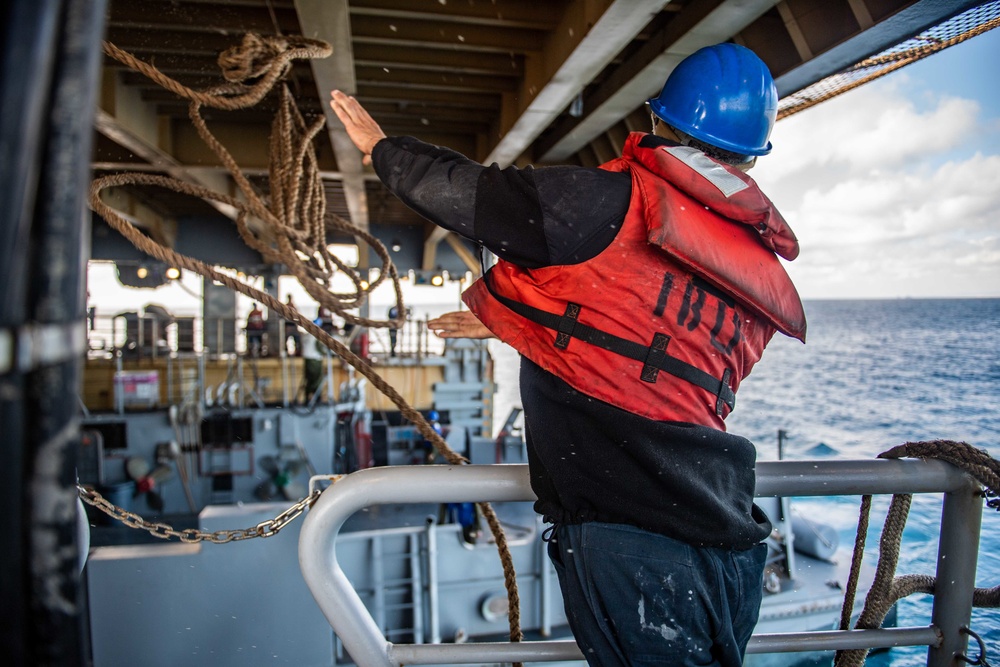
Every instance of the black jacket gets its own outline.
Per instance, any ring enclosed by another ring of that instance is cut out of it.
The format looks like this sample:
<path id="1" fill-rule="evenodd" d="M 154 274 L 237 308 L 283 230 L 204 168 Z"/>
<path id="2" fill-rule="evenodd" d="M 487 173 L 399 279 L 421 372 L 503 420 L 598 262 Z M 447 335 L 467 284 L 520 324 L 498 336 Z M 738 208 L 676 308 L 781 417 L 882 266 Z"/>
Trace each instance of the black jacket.
<path id="1" fill-rule="evenodd" d="M 534 508 L 550 522 L 601 521 L 630 524 L 699 546 L 749 549 L 770 533 L 769 521 L 746 494 L 734 489 L 752 487 L 756 452 L 749 440 L 703 426 L 648 420 L 585 395 L 522 357 L 520 385 L 532 487 L 538 498 Z M 579 263 L 594 257 L 612 242 L 627 212 L 631 191 L 630 175 L 578 167 L 511 168 L 484 167 L 453 151 L 406 137 L 391 137 L 378 142 L 373 152 L 373 164 L 380 178 L 401 200 L 432 222 L 483 245 L 499 257 L 528 268 Z"/>

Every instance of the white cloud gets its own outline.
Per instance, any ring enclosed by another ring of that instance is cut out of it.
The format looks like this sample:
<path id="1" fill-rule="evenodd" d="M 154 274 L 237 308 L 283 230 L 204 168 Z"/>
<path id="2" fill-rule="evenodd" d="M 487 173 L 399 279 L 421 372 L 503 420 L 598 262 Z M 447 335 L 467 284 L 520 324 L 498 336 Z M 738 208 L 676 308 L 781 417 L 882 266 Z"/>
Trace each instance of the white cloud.
<path id="1" fill-rule="evenodd" d="M 821 167 L 841 166 L 853 171 L 897 167 L 911 161 L 949 150 L 967 140 L 974 138 L 979 127 L 980 105 L 974 100 L 950 97 L 937 99 L 935 107 L 922 112 L 905 93 L 906 78 L 869 84 L 779 122 L 772 135 L 773 153 L 765 160 L 761 160 L 758 177 L 762 184 L 810 169 Z"/>
<path id="2" fill-rule="evenodd" d="M 849 298 L 915 296 L 1000 296 L 1000 155 L 976 152 L 976 137 L 1000 120 L 994 117 L 982 119 L 980 105 L 974 100 L 928 95 L 919 109 L 905 76 L 860 88 L 779 123 L 773 132 L 774 153 L 760 162 L 753 175 L 789 221 L 801 241 L 802 255 L 787 267 L 804 298 Z"/>

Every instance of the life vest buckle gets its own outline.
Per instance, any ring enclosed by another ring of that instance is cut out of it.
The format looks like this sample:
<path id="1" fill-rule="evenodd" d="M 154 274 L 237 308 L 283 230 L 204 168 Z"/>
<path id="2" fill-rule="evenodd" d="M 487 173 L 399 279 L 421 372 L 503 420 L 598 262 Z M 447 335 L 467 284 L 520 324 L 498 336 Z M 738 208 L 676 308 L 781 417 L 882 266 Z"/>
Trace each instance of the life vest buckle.
<path id="1" fill-rule="evenodd" d="M 670 336 L 662 333 L 656 333 L 648 350 L 640 376 L 641 380 L 648 383 L 655 383 L 660 369 L 666 356 L 666 350 L 670 340 Z"/>
<path id="2" fill-rule="evenodd" d="M 572 303 L 568 303 L 563 316 L 559 318 L 556 339 L 554 344 L 556 348 L 562 349 L 566 349 L 573 335 L 581 309 L 580 305 Z"/>
<path id="3" fill-rule="evenodd" d="M 731 370 L 727 368 L 724 370 L 720 385 L 715 408 L 717 416 L 723 416 L 723 405 L 729 405 L 731 411 L 735 406 L 735 395 L 729 386 L 729 380 L 732 374 Z"/>

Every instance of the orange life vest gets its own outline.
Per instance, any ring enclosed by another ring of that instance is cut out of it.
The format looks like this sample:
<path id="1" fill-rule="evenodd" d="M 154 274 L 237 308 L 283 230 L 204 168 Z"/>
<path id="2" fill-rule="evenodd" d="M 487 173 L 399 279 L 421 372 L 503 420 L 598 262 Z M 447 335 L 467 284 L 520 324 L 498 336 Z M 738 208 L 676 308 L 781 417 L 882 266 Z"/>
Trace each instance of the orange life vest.
<path id="1" fill-rule="evenodd" d="M 651 419 L 694 423 L 724 429 L 724 418 L 733 408 L 739 383 L 751 370 L 776 329 L 804 341 L 805 320 L 799 296 L 773 251 L 794 258 L 799 247 L 787 224 L 747 175 L 714 161 L 694 149 L 668 144 L 651 135 L 631 134 L 620 158 L 601 167 L 632 174 L 632 195 L 623 226 L 612 243 L 595 258 L 579 264 L 527 269 L 502 260 L 463 294 L 464 302 L 493 333 L 531 360 L 585 394 Z"/>

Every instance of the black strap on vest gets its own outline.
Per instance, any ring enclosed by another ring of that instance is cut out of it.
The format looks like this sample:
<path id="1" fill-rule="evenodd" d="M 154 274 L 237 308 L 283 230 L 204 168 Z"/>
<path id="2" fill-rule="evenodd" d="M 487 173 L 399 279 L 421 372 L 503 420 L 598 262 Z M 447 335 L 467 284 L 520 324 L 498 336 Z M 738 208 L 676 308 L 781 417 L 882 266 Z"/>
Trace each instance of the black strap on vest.
<path id="1" fill-rule="evenodd" d="M 556 332 L 555 348 L 566 349 L 571 339 L 575 338 L 614 353 L 643 363 L 640 380 L 655 384 L 660 370 L 702 388 L 716 397 L 716 415 L 722 416 L 724 404 L 732 411 L 735 405 L 735 394 L 728 384 L 732 372 L 726 368 L 721 379 L 666 353 L 670 337 L 661 333 L 654 334 L 652 343 L 648 346 L 628 340 L 578 322 L 581 306 L 569 302 L 563 316 L 548 312 L 498 294 L 493 288 L 487 276 L 484 281 L 491 295 L 502 304 L 519 315 Z"/>

